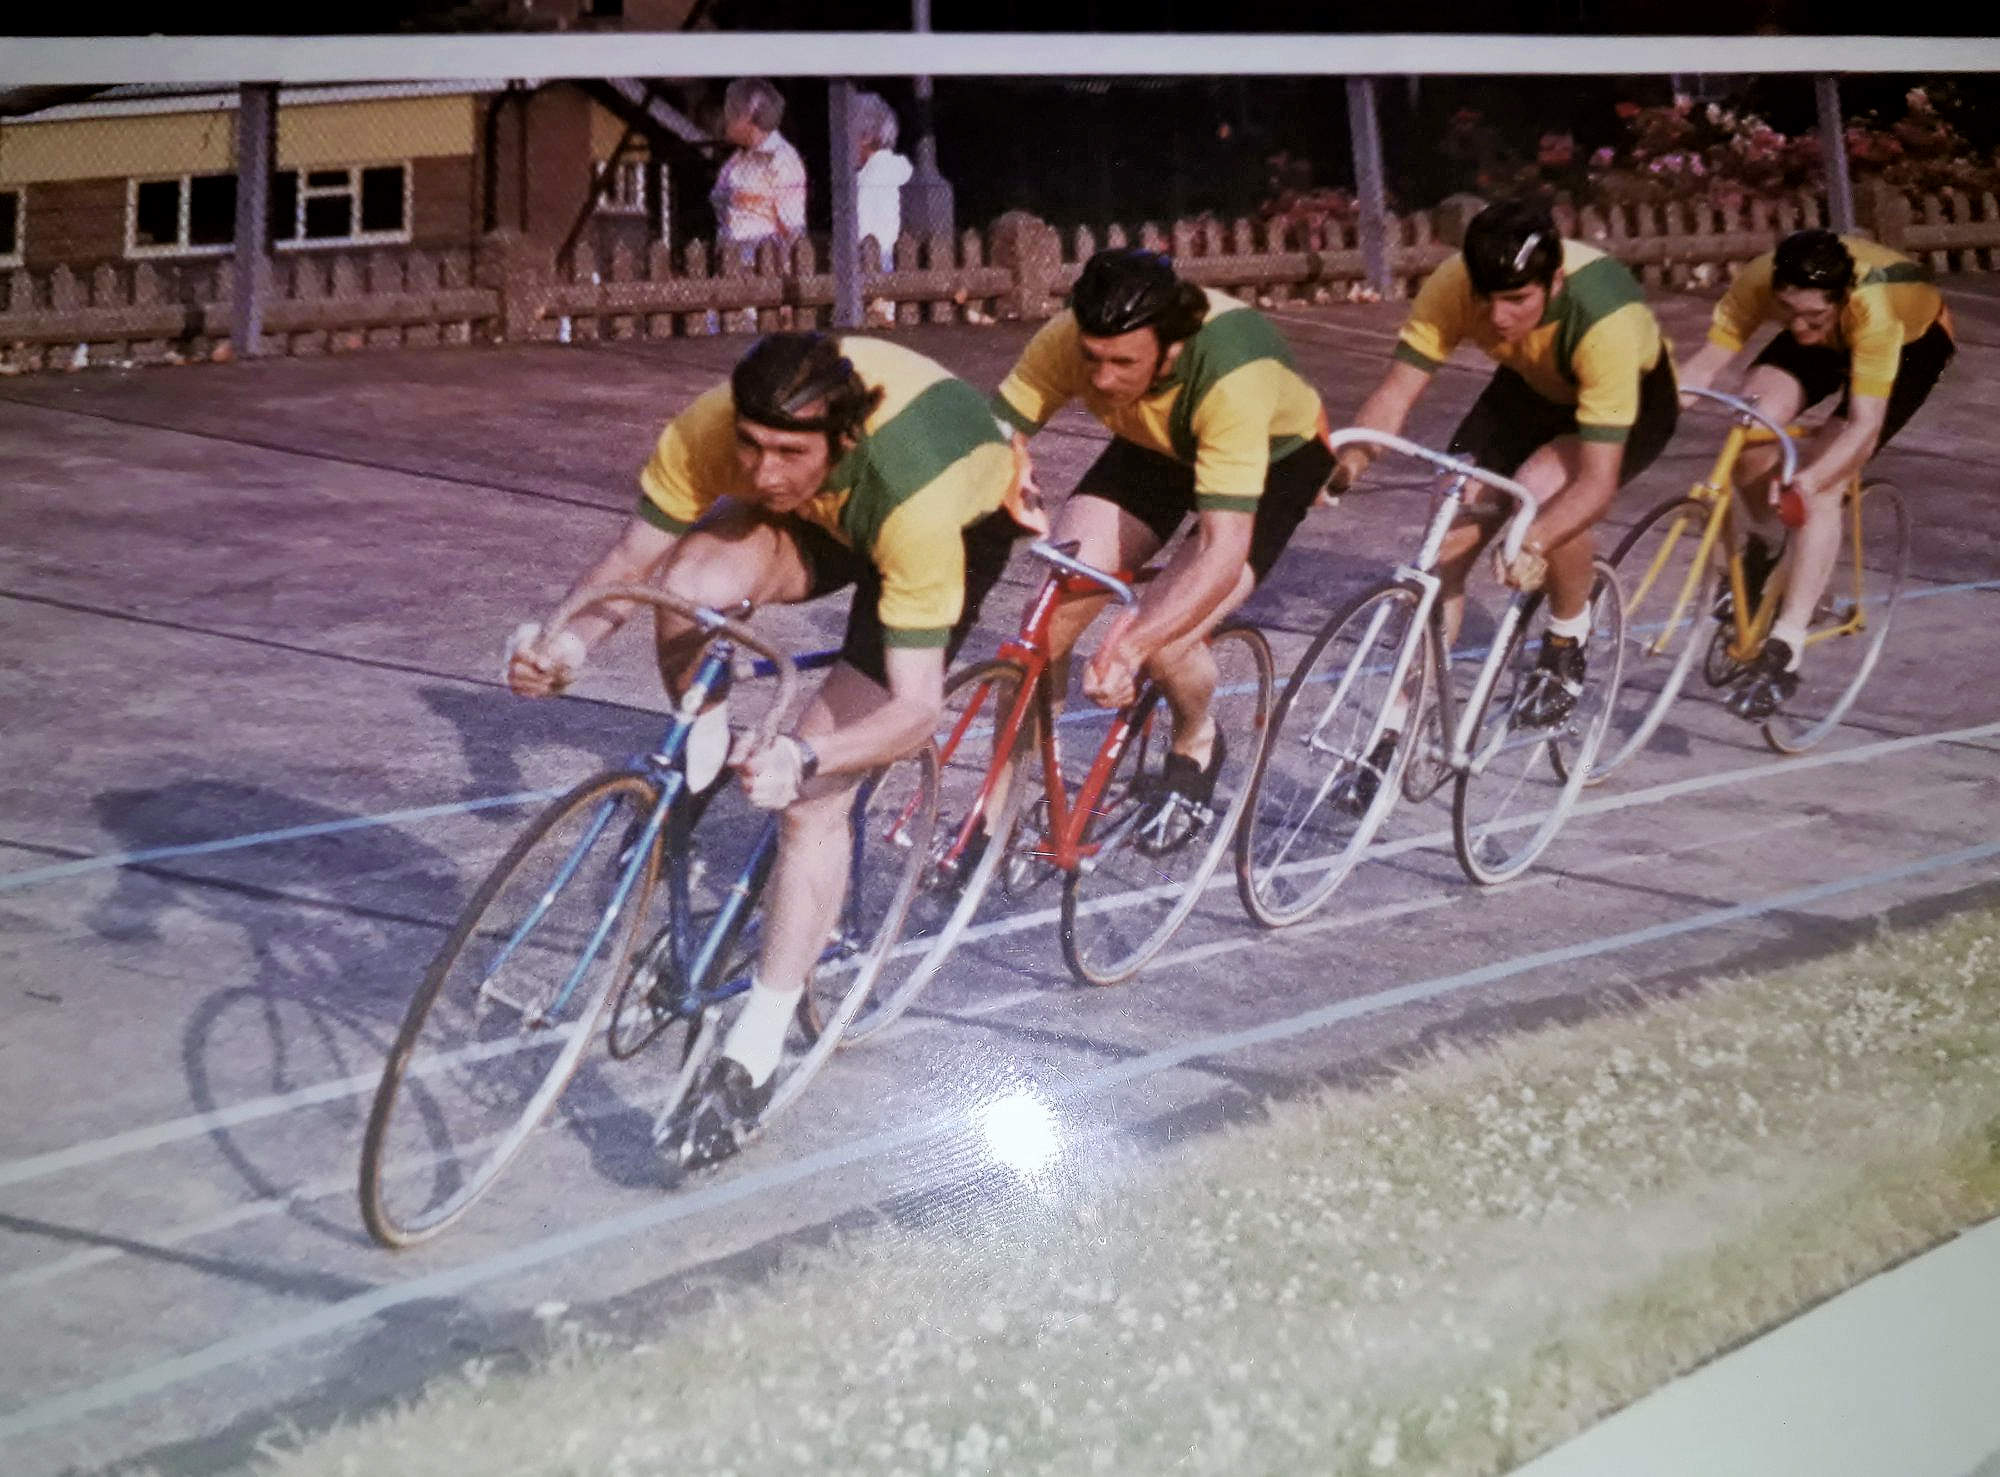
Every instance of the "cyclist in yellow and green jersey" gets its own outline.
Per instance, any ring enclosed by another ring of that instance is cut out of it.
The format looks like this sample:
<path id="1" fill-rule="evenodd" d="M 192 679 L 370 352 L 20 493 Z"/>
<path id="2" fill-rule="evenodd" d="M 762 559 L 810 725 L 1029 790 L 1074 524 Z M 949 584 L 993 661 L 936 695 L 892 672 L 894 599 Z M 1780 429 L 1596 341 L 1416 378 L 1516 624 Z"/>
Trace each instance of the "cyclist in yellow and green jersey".
<path id="1" fill-rule="evenodd" d="M 707 1075 L 678 1110 L 665 1148 L 683 1169 L 712 1163 L 736 1151 L 771 1098 L 787 1031 L 844 899 L 849 861 L 848 818 L 854 789 L 868 772 L 923 747 L 942 712 L 944 671 L 1005 565 L 1020 529 L 1006 508 L 1017 490 L 1017 458 L 980 392 L 911 349 L 867 338 L 784 332 L 761 339 L 736 366 L 728 382 L 704 393 L 667 425 L 641 474 L 638 506 L 615 545 L 571 589 L 651 581 L 699 605 L 796 603 L 855 588 L 839 660 L 790 733 L 755 751 L 727 754 L 755 805 L 783 813 L 759 956 L 746 999 Z M 552 639 L 532 623 L 516 631 L 506 674 L 513 691 L 533 697 L 560 690 L 579 670 L 589 649 L 628 618 L 633 601 L 595 603 Z M 699 797 L 716 781 L 730 744 L 725 711 L 715 705 L 697 719 L 684 751 L 689 791 Z M 661 675 L 677 693 L 688 679 L 705 638 L 683 618 L 662 614 L 658 634 Z"/>
<path id="2" fill-rule="evenodd" d="M 1812 229 L 1790 234 L 1774 251 L 1747 263 L 1715 310 L 1707 342 L 1688 362 L 1684 384 L 1707 388 L 1765 322 L 1777 322 L 1782 329 L 1753 361 L 1739 392 L 1781 425 L 1840 391 L 1833 417 L 1805 446 L 1792 486 L 1794 517 L 1802 516 L 1793 565 L 1772 632 L 1756 662 L 1739 678 L 1726 701 L 1732 712 L 1755 721 L 1766 719 L 1795 693 L 1808 627 L 1839 557 L 1841 490 L 1865 462 L 1894 437 L 1926 399 L 1956 351 L 1952 323 L 1944 300 L 1922 265 L 1866 238 Z M 1752 601 L 1757 601 L 1785 540 L 1782 491 L 1774 485 L 1780 455 L 1774 446 L 1748 449 L 1739 463 L 1739 509 L 1749 517 L 1744 559 Z"/>
<path id="3" fill-rule="evenodd" d="M 1068 308 L 1038 331 L 994 396 L 993 407 L 1020 447 L 1074 398 L 1112 433 L 1112 439 L 1062 505 L 1053 537 L 1080 542 L 1079 558 L 1105 569 L 1138 569 L 1192 516 L 1194 531 L 1129 614 L 1109 630 L 1085 670 L 1084 691 L 1107 707 L 1128 703 L 1142 671 L 1159 683 L 1173 716 L 1173 733 L 1158 789 L 1141 827 L 1159 827 L 1179 845 L 1201 828 L 1226 752 L 1209 710 L 1217 673 L 1202 638 L 1261 584 L 1325 484 L 1332 467 L 1320 397 L 1297 372 L 1288 346 L 1268 319 L 1234 297 L 1181 280 L 1165 255 L 1134 248 L 1111 248 L 1094 255 L 1079 274 Z M 1061 610 L 1049 636 L 1059 658 L 1067 654 L 1102 601 L 1084 600 Z"/>
<path id="4" fill-rule="evenodd" d="M 1548 209 L 1530 201 L 1500 201 L 1469 222 L 1461 252 L 1446 260 L 1421 287 L 1399 337 L 1390 369 L 1355 417 L 1354 424 L 1396 435 L 1454 347 L 1470 341 L 1501 366 L 1456 429 L 1448 450 L 1522 483 L 1537 495 L 1540 507 L 1517 559 L 1499 575 L 1519 590 L 1547 586 L 1551 613 L 1534 684 L 1516 711 L 1521 722 L 1553 726 L 1566 720 L 1583 688 L 1594 551 L 1592 531 L 1619 489 L 1653 463 L 1671 436 L 1678 418 L 1678 396 L 1669 348 L 1635 278 L 1622 263 L 1587 244 L 1562 238 Z M 1476 558 L 1501 527 L 1505 499 L 1475 493 L 1445 543 L 1439 560 L 1448 634 L 1455 637 L 1461 616 L 1464 582 Z M 1372 449 L 1344 447 L 1335 489 L 1346 490 L 1370 462 Z M 1392 728 L 1365 773 L 1380 773 L 1402 735 Z M 1363 784 L 1348 802 L 1366 808 L 1373 788 Z"/>

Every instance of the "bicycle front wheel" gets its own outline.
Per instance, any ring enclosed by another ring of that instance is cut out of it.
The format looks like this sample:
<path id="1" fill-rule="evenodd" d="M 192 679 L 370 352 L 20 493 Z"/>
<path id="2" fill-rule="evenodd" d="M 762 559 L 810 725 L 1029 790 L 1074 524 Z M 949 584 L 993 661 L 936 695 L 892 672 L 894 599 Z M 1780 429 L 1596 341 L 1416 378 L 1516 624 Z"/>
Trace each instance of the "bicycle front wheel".
<path id="1" fill-rule="evenodd" d="M 1103 986 L 1127 980 L 1166 945 L 1193 909 L 1228 850 L 1247 803 L 1271 707 L 1274 686 L 1273 659 L 1263 635 L 1247 626 L 1218 629 L 1207 643 L 1217 676 L 1211 707 L 1223 756 L 1211 797 L 1199 808 L 1161 804 L 1160 774 L 1170 745 L 1171 721 L 1160 693 L 1149 687 L 1140 700 L 1141 710 L 1115 769 L 1083 829 L 1079 865 L 1066 876 L 1061 911 L 1061 934 L 1065 960 L 1080 981 Z"/>
<path id="2" fill-rule="evenodd" d="M 930 858 L 938 802 L 938 765 L 935 747 L 927 741 L 922 748 L 869 774 L 855 790 L 850 808 L 847 894 L 836 930 L 808 984 L 800 1013 L 811 1043 L 803 1058 L 789 1065 L 763 1117 L 767 1121 L 797 1097 L 869 1002 L 897 948 Z"/>
<path id="3" fill-rule="evenodd" d="M 1903 499 L 1894 485 L 1878 480 L 1843 498 L 1843 553 L 1813 617 L 1799 666 L 1800 684 L 1794 695 L 1762 727 L 1767 744 L 1781 754 L 1801 754 L 1823 741 L 1843 721 L 1875 667 L 1888 634 L 1907 568 L 1909 537 L 1908 517 Z"/>
<path id="4" fill-rule="evenodd" d="M 1240 900 L 1253 919 L 1273 929 L 1295 922 L 1316 910 L 1351 872 L 1396 801 L 1414 741 L 1425 673 L 1420 591 L 1393 582 L 1365 593 L 1333 616 L 1309 645 L 1279 698 L 1236 841 L 1236 871 Z"/>
<path id="5" fill-rule="evenodd" d="M 360 1204 L 369 1232 L 383 1245 L 406 1248 L 435 1236 L 463 1215 L 515 1157 L 575 1073 L 613 988 L 624 974 L 658 876 L 659 840 L 638 851 L 645 825 L 659 800 L 656 785 L 640 773 L 612 773 L 584 782 L 547 809 L 492 868 L 431 965 L 392 1046 L 372 1107 L 362 1149 Z"/>
<path id="6" fill-rule="evenodd" d="M 851 1046 L 869 1041 L 899 1018 L 932 980 L 977 917 L 1004 859 L 1023 797 L 1017 771 L 1025 730 L 1015 736 L 1013 750 L 1003 755 L 995 749 L 1026 680 L 1025 669 L 1016 661 L 996 657 L 961 670 L 947 681 L 936 741 L 937 777 L 936 821 L 899 941 L 880 964 L 872 990 L 848 1022 L 841 1044 Z M 907 819 L 877 802 L 876 825 L 891 827 L 875 839 L 877 848 L 910 842 Z M 811 994 L 815 1024 L 829 1015 L 817 988 Z"/>
<path id="7" fill-rule="evenodd" d="M 1623 537 L 1608 561 L 1620 580 L 1625 626 L 1623 675 L 1599 755 L 1585 779 L 1586 785 L 1597 785 L 1646 747 L 1682 688 L 1703 648 L 1703 633 L 1712 630 L 1718 570 L 1696 564 L 1712 509 L 1697 498 L 1678 498 L 1652 509 Z"/>
<path id="8" fill-rule="evenodd" d="M 1623 618 L 1620 586 L 1607 563 L 1600 558 L 1592 598 L 1592 626 L 1585 650 L 1588 673 L 1570 712 L 1558 725 L 1529 725 L 1520 712 L 1540 650 L 1543 603 L 1539 596 L 1524 606 L 1493 686 L 1481 706 L 1454 793 L 1454 842 L 1462 867 L 1473 881 L 1489 886 L 1520 876 L 1543 851 L 1563 825 L 1602 742 L 1615 701 L 1623 657 Z"/>

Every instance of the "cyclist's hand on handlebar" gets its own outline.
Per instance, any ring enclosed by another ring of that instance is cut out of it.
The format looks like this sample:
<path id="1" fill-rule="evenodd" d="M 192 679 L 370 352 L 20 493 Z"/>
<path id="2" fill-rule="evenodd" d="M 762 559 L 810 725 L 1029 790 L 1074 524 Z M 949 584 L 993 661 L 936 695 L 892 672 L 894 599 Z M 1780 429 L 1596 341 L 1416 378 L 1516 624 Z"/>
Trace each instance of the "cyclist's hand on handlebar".
<path id="1" fill-rule="evenodd" d="M 1337 456 L 1335 467 L 1321 493 L 1321 501 L 1331 504 L 1356 488 L 1368 466 L 1368 458 L 1348 452 L 1342 452 Z"/>
<path id="2" fill-rule="evenodd" d="M 1503 546 L 1495 549 L 1494 561 L 1495 573 L 1501 583 L 1525 594 L 1541 589 L 1547 573 L 1546 558 L 1525 547 L 1512 560 L 1508 559 Z"/>
<path id="3" fill-rule="evenodd" d="M 744 791 L 753 805 L 766 810 L 784 810 L 797 799 L 805 779 L 804 750 L 798 741 L 786 735 L 779 735 L 761 746 L 757 746 L 757 735 L 746 732 L 738 735 L 730 757 L 730 765 L 738 770 Z"/>
<path id="4" fill-rule="evenodd" d="M 563 630 L 550 641 L 539 624 L 528 622 L 517 627 L 510 638 L 503 676 L 510 690 L 518 695 L 534 697 L 548 696 L 564 691 L 581 671 L 587 661 L 587 647 L 573 631 Z"/>
<path id="5" fill-rule="evenodd" d="M 1133 619 L 1132 611 L 1121 614 L 1085 669 L 1082 683 L 1085 695 L 1101 706 L 1114 709 L 1126 706 L 1136 698 L 1138 673 L 1144 658 L 1131 650 L 1123 638 Z"/>

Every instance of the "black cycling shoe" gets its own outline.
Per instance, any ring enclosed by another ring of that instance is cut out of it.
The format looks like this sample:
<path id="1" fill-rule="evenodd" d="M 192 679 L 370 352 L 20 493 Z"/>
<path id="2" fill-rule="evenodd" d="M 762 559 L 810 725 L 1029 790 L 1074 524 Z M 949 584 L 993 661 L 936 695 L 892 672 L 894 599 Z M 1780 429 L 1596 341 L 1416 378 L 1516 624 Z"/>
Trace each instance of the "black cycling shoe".
<path id="1" fill-rule="evenodd" d="M 719 1056 L 677 1110 L 659 1146 L 670 1164 L 683 1171 L 694 1171 L 715 1165 L 737 1153 L 755 1132 L 761 1114 L 772 1098 L 777 1076 L 775 1071 L 762 1087 L 753 1086 L 746 1068 L 729 1056 Z"/>
<path id="2" fill-rule="evenodd" d="M 976 826 L 958 857 L 939 868 L 939 889 L 953 895 L 961 892 L 980 866 L 991 843 L 990 837 L 983 823 Z"/>
<path id="3" fill-rule="evenodd" d="M 1768 638 L 1755 661 L 1751 663 L 1731 689 L 1724 701 L 1728 711 L 1747 721 L 1760 722 L 1773 716 L 1795 693 L 1799 684 L 1799 672 L 1789 669 L 1793 655 L 1790 644 L 1780 639 Z"/>
<path id="4" fill-rule="evenodd" d="M 1135 833 L 1136 846 L 1144 855 L 1163 856 L 1187 844 L 1213 820 L 1212 798 L 1227 751 L 1226 740 L 1218 728 L 1209 763 L 1205 767 L 1185 755 L 1169 752 L 1152 786 Z"/>
<path id="5" fill-rule="evenodd" d="M 1365 816 L 1379 792 L 1382 779 L 1393 762 L 1401 735 L 1399 731 L 1392 729 L 1384 732 L 1366 758 L 1336 785 L 1332 798 L 1336 806 L 1357 817 Z"/>
<path id="6" fill-rule="evenodd" d="M 1568 719 L 1583 689 L 1587 667 L 1586 656 L 1581 641 L 1545 634 L 1536 667 L 1529 677 L 1514 712 L 1516 726 L 1528 728 L 1554 728 Z"/>

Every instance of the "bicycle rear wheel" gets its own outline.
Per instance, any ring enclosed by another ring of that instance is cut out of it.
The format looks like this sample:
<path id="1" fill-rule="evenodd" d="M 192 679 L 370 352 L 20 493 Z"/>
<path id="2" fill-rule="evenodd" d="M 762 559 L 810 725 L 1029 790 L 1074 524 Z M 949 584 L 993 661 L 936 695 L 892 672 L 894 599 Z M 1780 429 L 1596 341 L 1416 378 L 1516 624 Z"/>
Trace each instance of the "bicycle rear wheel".
<path id="1" fill-rule="evenodd" d="M 1487 886 L 1507 881 L 1526 870 L 1561 829 L 1604 736 L 1615 700 L 1624 651 L 1621 589 L 1607 562 L 1598 559 L 1592 603 L 1592 629 L 1586 646 L 1587 672 L 1583 690 L 1563 723 L 1549 727 L 1527 727 L 1516 716 L 1540 651 L 1541 597 L 1525 605 L 1495 684 L 1481 707 L 1469 747 L 1469 763 L 1457 776 L 1453 812 L 1455 849 L 1469 878 Z"/>
<path id="2" fill-rule="evenodd" d="M 1352 870 L 1398 798 L 1422 706 L 1425 671 L 1420 591 L 1402 583 L 1389 583 L 1361 595 L 1333 616 L 1309 645 L 1278 700 L 1236 841 L 1236 871 L 1240 900 L 1253 919 L 1273 929 L 1295 922 L 1317 909 Z M 1399 684 L 1407 706 L 1395 741 L 1384 737 Z M 1390 742 L 1386 756 L 1373 752 Z"/>
<path id="3" fill-rule="evenodd" d="M 371 1234 L 385 1246 L 408 1247 L 435 1236 L 463 1215 L 516 1156 L 576 1071 L 614 986 L 623 977 L 658 874 L 658 839 L 638 856 L 632 850 L 659 799 L 656 786 L 643 774 L 622 771 L 587 780 L 542 813 L 485 877 L 425 976 L 390 1050 L 364 1135 L 360 1182 L 361 1212 Z"/>
<path id="4" fill-rule="evenodd" d="M 1274 661 L 1263 635 L 1248 627 L 1232 626 L 1217 630 L 1208 643 L 1218 675 L 1212 710 L 1225 754 L 1209 804 L 1200 815 L 1178 814 L 1165 829 L 1140 828 L 1155 795 L 1169 745 L 1171 721 L 1162 696 L 1149 683 L 1139 699 L 1138 720 L 1084 831 L 1081 864 L 1066 876 L 1061 911 L 1061 935 L 1065 958 L 1078 980 L 1104 986 L 1128 979 L 1165 946 L 1188 916 L 1228 850 L 1246 804 L 1272 702 Z"/>
<path id="5" fill-rule="evenodd" d="M 948 680 L 934 748 L 937 754 L 936 821 L 899 941 L 881 963 L 872 989 L 848 1022 L 841 1042 L 845 1047 L 865 1043 L 898 1019 L 929 984 L 975 919 L 1004 860 L 1023 797 L 1018 774 L 1020 751 L 997 756 L 993 747 L 1027 677 L 1020 663 L 997 657 L 961 670 Z M 875 825 L 902 828 L 877 837 L 876 845 L 909 844 L 908 824 L 900 812 L 889 812 L 877 801 Z M 1005 791 L 991 815 L 975 815 L 990 773 Z M 815 1029 L 830 1015 L 818 982 L 809 993 Z"/>
<path id="6" fill-rule="evenodd" d="M 1909 532 L 1906 504 L 1894 485 L 1878 480 L 1843 499 L 1843 553 L 1811 623 L 1799 668 L 1800 684 L 1793 696 L 1762 726 L 1767 745 L 1781 754 L 1801 754 L 1823 741 L 1843 721 L 1875 667 L 1888 634 L 1907 568 Z"/>
<path id="7" fill-rule="evenodd" d="M 1668 500 L 1647 513 L 1623 537 L 1608 561 L 1619 577 L 1624 598 L 1624 669 L 1600 752 L 1584 782 L 1596 785 L 1647 747 L 1703 650 L 1703 633 L 1712 630 L 1717 570 L 1695 566 L 1711 509 L 1697 498 Z"/>

